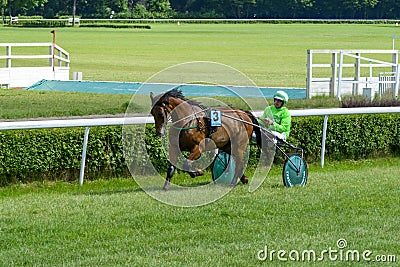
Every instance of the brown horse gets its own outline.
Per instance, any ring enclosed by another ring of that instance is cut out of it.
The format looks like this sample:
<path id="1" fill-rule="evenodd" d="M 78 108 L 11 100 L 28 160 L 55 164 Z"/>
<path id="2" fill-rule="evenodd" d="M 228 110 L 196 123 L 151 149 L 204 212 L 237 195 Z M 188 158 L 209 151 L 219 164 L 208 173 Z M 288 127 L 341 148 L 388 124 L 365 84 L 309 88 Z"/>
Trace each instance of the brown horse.
<path id="1" fill-rule="evenodd" d="M 256 119 L 251 112 L 239 109 L 227 107 L 217 108 L 221 113 L 221 126 L 214 127 L 210 126 L 210 114 L 211 108 L 203 106 L 198 102 L 185 98 L 180 90 L 173 89 L 165 93 L 157 96 L 150 92 L 152 104 L 151 114 L 153 115 L 155 122 L 155 128 L 158 136 L 163 136 L 166 132 L 167 123 L 169 119 L 173 119 L 169 132 L 169 144 L 170 142 L 169 157 L 170 164 L 167 172 L 167 176 L 163 189 L 167 190 L 177 165 L 178 158 L 182 151 L 188 151 L 189 155 L 187 156 L 182 169 L 188 172 L 192 177 L 199 176 L 204 173 L 200 170 L 194 170 L 190 168 L 193 161 L 200 157 L 202 151 L 211 150 L 217 148 L 229 154 L 234 156 L 236 164 L 235 169 L 235 174 L 230 185 L 235 186 L 239 178 L 243 184 L 248 182 L 248 178 L 244 175 L 243 164 L 243 156 L 253 131 L 256 133 L 258 146 L 261 143 L 260 130 Z M 213 107 L 212 110 L 218 110 Z"/>

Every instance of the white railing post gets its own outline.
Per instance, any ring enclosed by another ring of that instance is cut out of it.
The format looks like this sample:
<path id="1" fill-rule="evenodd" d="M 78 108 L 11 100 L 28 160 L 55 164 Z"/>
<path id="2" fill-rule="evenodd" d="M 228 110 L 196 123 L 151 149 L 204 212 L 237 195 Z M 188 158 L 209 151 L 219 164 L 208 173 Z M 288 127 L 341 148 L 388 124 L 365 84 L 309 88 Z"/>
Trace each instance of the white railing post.
<path id="1" fill-rule="evenodd" d="M 312 68 L 313 70 L 312 61 L 313 61 L 312 56 L 312 52 L 311 50 L 307 50 L 307 70 L 306 87 L 306 98 L 309 99 L 312 97 L 311 90 L 312 92 Z"/>
<path id="2" fill-rule="evenodd" d="M 325 153 L 326 139 L 327 125 L 328 119 L 328 115 L 325 115 L 324 117 L 323 128 L 323 132 L 321 148 L 321 166 L 323 169 L 324 165 L 324 157 Z"/>
<path id="3" fill-rule="evenodd" d="M 330 85 L 330 89 L 332 92 L 336 92 L 337 88 L 337 66 L 338 68 L 337 61 L 337 53 L 333 52 L 331 56 L 332 56 L 332 64 L 331 75 L 332 77 Z M 334 94 L 335 93 L 331 94 L 334 95 Z"/>
<path id="4" fill-rule="evenodd" d="M 400 64 L 397 64 L 396 67 L 396 72 L 395 77 L 396 81 L 395 79 L 395 84 L 394 89 L 395 87 L 394 94 L 396 99 L 398 99 L 399 85 L 399 70 Z"/>
<path id="5" fill-rule="evenodd" d="M 87 148 L 89 133 L 90 127 L 86 127 L 85 130 L 84 136 L 84 140 L 82 154 L 81 164 L 80 171 L 79 183 L 82 187 L 84 178 L 84 173 L 86 157 Z"/>
<path id="6" fill-rule="evenodd" d="M 342 78 L 343 62 L 343 51 L 340 51 L 339 69 L 338 78 L 338 79 L 337 96 L 340 101 L 341 99 L 341 90 Z"/>
<path id="7" fill-rule="evenodd" d="M 355 79 L 355 84 L 353 84 L 353 95 L 359 95 L 359 87 L 361 72 L 361 64 L 360 53 L 356 53 L 355 62 L 355 76 L 354 81 Z"/>

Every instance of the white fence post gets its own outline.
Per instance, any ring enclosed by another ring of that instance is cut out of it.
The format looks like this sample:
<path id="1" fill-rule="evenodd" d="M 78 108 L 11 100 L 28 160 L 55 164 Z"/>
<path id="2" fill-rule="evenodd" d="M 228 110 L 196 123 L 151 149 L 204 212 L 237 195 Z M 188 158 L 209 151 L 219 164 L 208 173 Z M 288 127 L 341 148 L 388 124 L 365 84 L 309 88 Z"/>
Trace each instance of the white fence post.
<path id="1" fill-rule="evenodd" d="M 312 75 L 313 77 L 312 71 L 313 67 L 312 66 L 313 63 L 312 52 L 311 50 L 307 50 L 307 76 L 306 81 L 307 85 L 306 92 L 306 98 L 309 99 L 311 98 L 312 82 Z"/>
<path id="2" fill-rule="evenodd" d="M 321 166 L 323 169 L 324 165 L 324 157 L 325 153 L 326 139 L 327 125 L 328 119 L 328 115 L 325 115 L 324 117 L 323 128 L 323 132 L 321 148 Z"/>
<path id="3" fill-rule="evenodd" d="M 339 69 L 338 78 L 338 79 L 337 96 L 340 101 L 341 99 L 341 90 L 342 80 L 343 64 L 343 51 L 340 51 Z"/>
<path id="4" fill-rule="evenodd" d="M 395 81 L 394 92 L 395 98 L 398 99 L 399 85 L 399 70 L 400 64 L 397 64 L 396 67 Z"/>
<path id="5" fill-rule="evenodd" d="M 87 148 L 89 133 L 90 127 L 86 127 L 85 130 L 84 136 L 84 140 L 82 154 L 81 164 L 80 171 L 79 183 L 81 186 L 83 185 L 84 173 L 86 157 Z"/>

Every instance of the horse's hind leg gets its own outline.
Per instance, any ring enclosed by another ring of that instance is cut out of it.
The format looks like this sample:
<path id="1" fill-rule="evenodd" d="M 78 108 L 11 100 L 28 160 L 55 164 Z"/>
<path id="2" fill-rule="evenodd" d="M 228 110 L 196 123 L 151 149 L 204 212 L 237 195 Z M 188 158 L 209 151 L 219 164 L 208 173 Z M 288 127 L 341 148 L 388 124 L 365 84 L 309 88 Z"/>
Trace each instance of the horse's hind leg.
<path id="1" fill-rule="evenodd" d="M 239 156 L 240 160 L 238 158 L 237 163 L 235 168 L 235 172 L 234 177 L 231 182 L 230 186 L 232 187 L 236 186 L 237 182 L 239 177 L 241 177 L 240 179 L 242 182 L 243 184 L 243 180 L 242 180 L 244 176 L 243 172 L 243 168 L 241 156 L 240 158 Z"/>
<path id="2" fill-rule="evenodd" d="M 188 159 L 187 158 L 184 162 L 183 166 L 183 170 L 187 171 L 188 173 L 191 177 L 191 178 L 195 178 L 197 176 L 202 176 L 204 174 L 202 170 L 198 170 L 192 171 L 191 170 L 192 161 Z"/>
<path id="3" fill-rule="evenodd" d="M 167 175 L 165 183 L 163 189 L 165 192 L 168 189 L 170 182 L 171 179 L 174 174 L 175 170 L 175 166 L 172 164 L 170 164 L 167 170 Z"/>
<path id="4" fill-rule="evenodd" d="M 248 182 L 248 178 L 244 175 L 243 162 L 243 155 L 245 150 L 245 146 L 244 148 L 238 148 L 238 149 L 235 154 L 236 167 L 235 168 L 235 174 L 230 186 L 234 187 L 237 183 L 239 177 L 240 177 L 240 181 L 244 184 L 247 184 Z"/>
<path id="5" fill-rule="evenodd" d="M 240 179 L 240 180 L 242 183 L 243 184 L 247 184 L 248 182 L 248 180 L 247 175 L 246 177 L 243 173 Z M 237 177 L 236 173 L 230 185 L 232 187 L 234 187 L 237 183 L 238 179 L 238 175 Z M 240 171 L 243 172 L 243 171 L 244 170 Z"/>
<path id="6" fill-rule="evenodd" d="M 241 158 L 240 161 L 238 159 L 235 169 L 235 174 L 230 185 L 232 187 L 234 187 L 237 183 L 239 176 L 240 178 L 240 182 L 241 180 L 242 184 L 246 184 L 250 181 L 249 180 L 244 174 L 243 166 L 242 161 L 242 160 Z M 231 156 L 232 158 L 232 155 Z"/>

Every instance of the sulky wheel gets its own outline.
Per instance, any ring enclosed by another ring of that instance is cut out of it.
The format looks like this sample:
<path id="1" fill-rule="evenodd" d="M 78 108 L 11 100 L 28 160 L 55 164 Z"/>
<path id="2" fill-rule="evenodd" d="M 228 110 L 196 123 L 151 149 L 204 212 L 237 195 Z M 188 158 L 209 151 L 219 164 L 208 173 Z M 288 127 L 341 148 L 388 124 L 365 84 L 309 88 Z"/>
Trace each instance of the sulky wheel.
<path id="1" fill-rule="evenodd" d="M 307 165 L 304 159 L 301 155 L 297 154 L 293 154 L 286 159 L 284 163 L 282 177 L 283 175 L 283 184 L 287 187 L 292 187 L 297 185 L 301 186 L 305 186 L 307 182 L 308 176 L 308 170 Z"/>
<path id="2" fill-rule="evenodd" d="M 235 173 L 235 163 L 234 158 L 229 154 L 224 152 L 220 152 L 222 153 L 217 154 L 212 165 L 212 178 L 215 184 L 230 184 L 232 181 L 234 177 Z"/>

